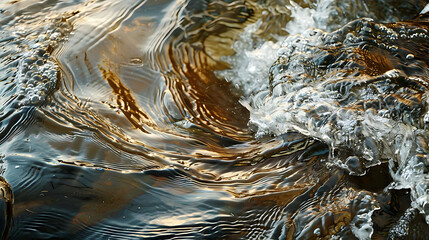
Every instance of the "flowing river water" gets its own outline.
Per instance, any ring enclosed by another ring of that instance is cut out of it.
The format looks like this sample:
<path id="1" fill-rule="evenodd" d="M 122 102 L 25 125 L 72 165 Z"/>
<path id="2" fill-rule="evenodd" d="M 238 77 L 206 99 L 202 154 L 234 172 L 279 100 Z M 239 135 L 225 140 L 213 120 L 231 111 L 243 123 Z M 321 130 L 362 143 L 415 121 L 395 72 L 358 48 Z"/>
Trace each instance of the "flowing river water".
<path id="1" fill-rule="evenodd" d="M 0 2 L 0 233 L 4 239 L 424 239 L 429 233 L 429 112 L 429 6 L 425 0 L 348 0 L 258 0 L 69 0 L 17 0 Z"/>

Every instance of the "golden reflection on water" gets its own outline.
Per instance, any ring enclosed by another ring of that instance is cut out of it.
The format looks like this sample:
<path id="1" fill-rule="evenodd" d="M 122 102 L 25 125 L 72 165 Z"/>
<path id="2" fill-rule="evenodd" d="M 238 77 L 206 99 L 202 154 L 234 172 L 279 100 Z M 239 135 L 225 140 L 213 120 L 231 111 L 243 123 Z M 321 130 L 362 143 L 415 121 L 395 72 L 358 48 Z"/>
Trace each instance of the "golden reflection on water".
<path id="1" fill-rule="evenodd" d="M 390 182 L 384 182 L 374 189 L 358 184 L 382 178 L 376 175 L 348 178 L 344 171 L 325 166 L 327 146 L 295 132 L 272 138 L 256 139 L 248 126 L 249 112 L 240 102 L 243 92 L 214 72 L 231 68 L 221 57 L 234 54 L 232 45 L 246 26 L 261 21 L 253 37 L 259 41 L 275 40 L 278 35 L 287 35 L 284 25 L 291 20 L 291 5 L 282 1 L 176 1 L 83 1 L 75 3 L 24 1 L 0 5 L 8 10 L 7 16 L 23 15 L 16 24 L 5 26 L 1 30 L 18 32 L 20 28 L 36 32 L 22 38 L 31 45 L 39 33 L 49 28 L 43 18 L 65 14 L 75 30 L 56 49 L 48 52 L 61 71 L 58 87 L 46 104 L 34 108 L 35 121 L 26 129 L 13 135 L 0 149 L 7 154 L 7 171 L 0 181 L 1 198 L 9 204 L 13 201 L 11 191 L 16 193 L 13 209 L 16 223 L 11 229 L 11 236 L 23 239 L 37 233 L 53 238 L 66 238 L 73 234 L 75 239 L 114 237 L 158 238 L 163 237 L 242 239 L 275 237 L 291 239 L 328 238 L 336 234 L 352 237 L 350 226 L 360 210 L 376 209 L 375 199 Z M 368 66 L 369 75 L 376 75 L 395 64 L 381 52 L 360 52 Z M 311 1 L 296 1 L 302 7 L 313 6 Z M 8 225 L 11 221 L 12 208 L 6 214 Z M 20 51 L 27 51 L 31 46 L 24 46 Z M 389 217 L 395 221 L 400 217 Z"/>
<path id="2" fill-rule="evenodd" d="M 99 67 L 104 79 L 108 82 L 117 98 L 116 102 L 118 107 L 131 123 L 138 129 L 146 133 L 149 133 L 143 127 L 143 125 L 147 125 L 152 126 L 153 124 L 150 120 L 147 114 L 144 113 L 142 109 L 139 108 L 134 97 L 133 96 L 131 91 L 126 87 L 122 83 L 116 74 L 111 71 L 110 69 L 106 69 L 102 67 Z"/>

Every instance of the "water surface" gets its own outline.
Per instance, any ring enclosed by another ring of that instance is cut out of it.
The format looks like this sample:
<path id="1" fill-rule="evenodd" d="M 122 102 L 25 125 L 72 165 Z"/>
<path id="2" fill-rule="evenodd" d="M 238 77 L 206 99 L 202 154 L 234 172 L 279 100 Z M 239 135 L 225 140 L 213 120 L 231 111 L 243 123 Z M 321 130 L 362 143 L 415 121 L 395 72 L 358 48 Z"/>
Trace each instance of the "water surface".
<path id="1" fill-rule="evenodd" d="M 314 105 L 292 108 L 286 103 L 307 79 L 301 77 L 307 70 L 322 71 L 320 66 L 306 65 L 317 60 L 320 49 L 340 42 L 324 40 L 327 33 L 340 29 L 331 36 L 345 36 L 355 25 L 341 26 L 356 19 L 366 17 L 374 20 L 356 20 L 375 32 L 375 23 L 406 21 L 419 15 L 426 5 L 425 1 L 337 1 L 333 0 L 307 1 L 150 0 L 146 1 L 24 1 L 0 2 L 0 148 L 1 228 L 4 238 L 17 239 L 286 239 L 346 238 L 350 239 L 421 238 L 429 232 L 427 221 L 428 216 L 427 141 L 426 122 L 406 122 L 407 117 L 397 119 L 386 115 L 381 118 L 400 123 L 396 135 L 382 135 L 379 141 L 367 136 L 372 145 L 356 141 L 340 142 L 342 138 L 326 134 L 326 128 L 352 139 L 358 127 L 371 129 L 370 124 L 352 125 L 350 132 L 342 124 L 305 125 L 314 118 L 344 106 L 321 88 L 326 82 L 353 79 L 357 74 L 341 75 L 329 71 L 312 75 L 311 88 L 303 91 L 319 98 L 297 97 L 305 103 L 334 104 L 307 115 Z M 421 15 L 418 40 L 407 40 L 414 55 L 406 76 L 429 81 L 428 72 L 418 70 L 427 63 L 428 46 L 425 41 L 428 18 Z M 416 118 L 423 119 L 427 114 L 427 91 L 416 105 L 423 107 Z M 376 74 L 368 74 L 358 68 L 358 74 L 372 76 L 385 75 L 384 65 L 378 64 Z M 292 81 L 276 76 L 275 68 L 280 66 Z M 362 99 L 371 101 L 377 93 L 359 91 Z M 279 63 L 282 58 L 288 59 L 286 67 Z M 375 135 L 381 127 L 363 135 Z M 351 120 L 363 116 L 351 114 Z M 385 25 L 398 30 L 398 25 Z M 391 39 L 393 32 L 383 37 Z M 398 114 L 409 114 L 400 109 Z M 347 51 L 339 47 L 336 52 Z M 350 48 L 362 48 L 351 44 Z M 385 147 L 397 143 L 394 148 Z"/>

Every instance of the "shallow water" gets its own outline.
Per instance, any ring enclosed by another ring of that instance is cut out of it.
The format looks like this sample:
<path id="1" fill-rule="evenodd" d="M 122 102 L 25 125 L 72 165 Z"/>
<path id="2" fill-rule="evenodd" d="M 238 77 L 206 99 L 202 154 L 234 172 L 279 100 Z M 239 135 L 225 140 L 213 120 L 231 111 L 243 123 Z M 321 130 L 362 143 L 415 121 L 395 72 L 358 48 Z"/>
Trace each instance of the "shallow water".
<path id="1" fill-rule="evenodd" d="M 356 18 L 369 17 L 376 22 L 396 22 L 414 18 L 426 7 L 426 1 L 337 1 L 333 0 L 303 1 L 152 0 L 144 1 L 24 1 L 0 2 L 0 187 L 2 195 L 0 203 L 0 231 L 5 239 L 289 239 L 343 238 L 348 239 L 422 238 L 428 233 L 429 203 L 427 124 L 427 89 L 422 90 L 417 117 L 401 108 L 397 111 L 401 118 L 384 115 L 355 125 L 324 123 L 306 124 L 323 116 L 334 116 L 349 103 L 378 98 L 375 92 L 354 91 L 359 97 L 338 103 L 327 84 L 355 78 L 356 74 L 340 75 L 310 64 L 326 46 L 340 46 L 336 52 L 346 51 L 341 47 L 357 47 L 338 40 L 326 40 L 329 32 L 344 29 L 339 35 L 354 31 L 354 27 L 340 28 Z M 403 73 L 410 82 L 428 81 L 427 66 L 427 33 L 419 29 L 418 41 L 408 40 L 406 48 L 414 54 Z M 375 66 L 377 74 L 369 74 L 358 68 L 362 81 L 388 73 L 381 64 Z M 341 119 L 366 119 L 367 114 L 352 112 Z M 275 70 L 283 57 L 288 59 L 280 75 Z M 304 103 L 298 107 L 289 106 L 291 98 Z M 309 110 L 322 104 L 326 107 L 309 114 Z M 370 20 L 359 20 L 369 22 L 367 28 L 374 32 L 375 26 Z M 362 140 L 356 131 L 359 127 L 365 129 Z M 373 121 L 385 121 L 385 125 L 373 127 Z M 382 131 L 393 124 L 396 133 Z M 420 17 L 424 29 L 429 19 Z M 311 75 L 311 80 L 302 77 L 303 73 Z M 414 86 L 407 93 L 420 90 Z M 285 74 L 294 80 L 284 81 Z M 336 66 L 339 73 L 346 68 Z M 380 138 L 371 137 L 380 132 Z"/>

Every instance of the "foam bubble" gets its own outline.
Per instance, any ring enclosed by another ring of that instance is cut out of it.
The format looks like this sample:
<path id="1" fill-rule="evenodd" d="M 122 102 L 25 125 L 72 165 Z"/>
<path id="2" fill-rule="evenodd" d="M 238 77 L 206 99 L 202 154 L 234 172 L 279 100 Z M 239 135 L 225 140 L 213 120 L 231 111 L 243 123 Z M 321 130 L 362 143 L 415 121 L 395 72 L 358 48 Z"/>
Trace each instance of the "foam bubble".
<path id="1" fill-rule="evenodd" d="M 237 53 L 233 56 L 226 57 L 222 58 L 232 66 L 229 70 L 218 72 L 218 74 L 225 78 L 228 81 L 232 82 L 235 86 L 243 91 L 243 94 L 246 99 L 250 96 L 257 94 L 264 90 L 268 89 L 269 83 L 266 81 L 269 77 L 269 72 L 268 70 L 272 63 L 277 57 L 276 51 L 280 48 L 280 44 L 272 41 L 260 42 L 253 42 L 253 34 L 258 28 L 261 23 L 259 20 L 259 22 L 252 24 L 245 28 L 243 32 L 239 35 L 239 39 L 233 44 L 232 48 Z"/>
<path id="2" fill-rule="evenodd" d="M 429 138 L 424 128 L 427 123 L 427 97 L 428 87 L 425 80 L 429 72 L 425 67 L 416 67 L 420 63 L 406 56 L 419 53 L 405 53 L 401 59 L 408 62 L 400 67 L 404 70 L 394 69 L 382 71 L 377 55 L 373 58 L 364 48 L 381 49 L 385 55 L 391 54 L 396 56 L 401 46 L 394 45 L 398 39 L 405 40 L 413 39 L 417 45 L 425 39 L 422 35 L 415 38 L 415 32 L 423 33 L 427 30 L 399 25 L 394 28 L 380 24 L 376 24 L 369 19 L 356 20 L 331 34 L 318 30 L 308 30 L 300 35 L 290 36 L 282 44 L 277 61 L 271 67 L 271 94 L 258 96 L 248 105 L 251 113 L 250 124 L 257 126 L 257 138 L 269 134 L 280 135 L 286 132 L 299 132 L 310 137 L 316 138 L 330 145 L 331 151 L 329 163 L 347 170 L 352 174 L 359 175 L 365 174 L 365 169 L 388 159 L 393 160 L 398 167 L 391 173 L 396 182 L 395 188 L 410 188 L 414 207 L 424 213 L 429 223 L 429 181 L 427 177 L 428 170 Z M 364 238 L 372 235 L 369 226 L 362 226 L 356 234 Z M 379 64 L 370 71 L 372 64 Z M 412 65 L 414 69 L 407 70 Z"/>
<path id="3" fill-rule="evenodd" d="M 248 27 L 234 47 L 237 54 L 226 59 L 232 65 L 232 69 L 222 75 L 234 83 L 243 91 L 244 96 L 241 102 L 250 112 L 250 126 L 256 130 L 256 137 L 262 137 L 266 135 L 281 135 L 287 132 L 298 132 L 326 143 L 330 146 L 330 156 L 326 164 L 344 169 L 353 175 L 364 175 L 367 168 L 388 160 L 392 161 L 390 169 L 394 182 L 388 188 L 410 189 L 413 207 L 425 215 L 429 224 L 429 181 L 427 177 L 429 165 L 429 138 L 425 130 L 429 122 L 428 99 L 427 68 L 419 65 L 419 53 L 401 47 L 401 41 L 424 47 L 428 37 L 428 29 L 409 25 L 391 25 L 377 24 L 370 18 L 353 21 L 340 29 L 339 27 L 349 21 L 358 17 L 369 17 L 384 21 L 397 21 L 407 15 L 390 14 L 391 11 L 398 12 L 396 7 L 388 8 L 382 2 L 372 3 L 357 0 L 353 1 L 322 0 L 309 8 L 304 8 L 292 2 L 289 8 L 293 20 L 285 24 L 285 30 L 292 34 L 282 42 L 271 43 L 255 42 L 252 34 L 258 24 Z M 361 239 L 368 239 L 372 235 L 371 210 L 359 215 L 354 222 L 353 233 Z M 388 68 L 382 64 L 386 56 L 398 57 L 403 64 L 396 68 Z M 361 65 L 366 61 L 373 61 L 376 67 Z M 387 11 L 378 12 L 378 7 Z M 422 12 L 428 11 L 428 4 Z M 332 33 L 324 32 L 339 29 Z M 372 53 L 380 52 L 380 56 Z M 275 62 L 270 66 L 269 61 Z"/>
<path id="4" fill-rule="evenodd" d="M 39 105 L 46 101 L 47 97 L 56 87 L 58 74 L 58 65 L 51 59 L 50 55 L 57 46 L 59 42 L 64 40 L 72 30 L 72 26 L 65 17 L 59 17 L 61 18 L 53 19 L 53 24 L 46 28 L 45 33 L 41 34 L 34 40 L 30 41 L 28 52 L 24 53 L 18 63 L 18 70 L 16 75 L 17 97 L 20 106 Z"/>

